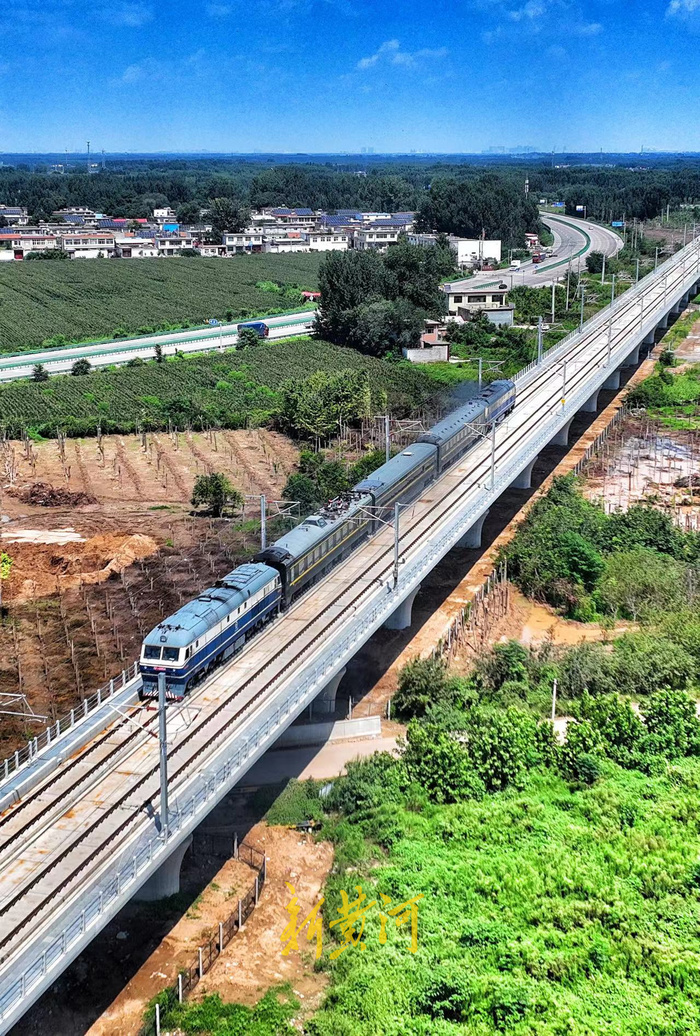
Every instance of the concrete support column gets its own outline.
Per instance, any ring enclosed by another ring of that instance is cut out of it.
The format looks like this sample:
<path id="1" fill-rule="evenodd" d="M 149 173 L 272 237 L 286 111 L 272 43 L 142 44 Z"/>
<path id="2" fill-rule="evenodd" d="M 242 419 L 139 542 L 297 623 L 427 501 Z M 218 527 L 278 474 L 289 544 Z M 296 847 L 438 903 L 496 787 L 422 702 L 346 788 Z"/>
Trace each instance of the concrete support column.
<path id="1" fill-rule="evenodd" d="M 533 469 L 537 458 L 534 458 L 519 474 L 508 487 L 512 489 L 526 490 L 530 489 L 532 484 L 531 478 Z"/>
<path id="2" fill-rule="evenodd" d="M 491 509 L 487 509 L 484 513 L 469 529 L 456 544 L 457 547 L 465 549 L 476 549 L 481 547 L 482 539 L 482 531 L 484 523 Z"/>
<path id="3" fill-rule="evenodd" d="M 657 329 L 659 328 L 664 330 L 668 328 L 668 314 L 660 319 L 657 325 Z"/>
<path id="4" fill-rule="evenodd" d="M 646 346 L 653 347 L 655 344 L 655 333 L 652 331 L 644 337 L 643 345 Z"/>
<path id="5" fill-rule="evenodd" d="M 155 901 L 176 894 L 180 889 L 179 881 L 181 864 L 185 854 L 192 844 L 192 835 L 190 834 L 170 855 L 161 865 L 158 869 L 135 894 L 134 899 L 142 901 Z"/>
<path id="6" fill-rule="evenodd" d="M 550 445 L 567 446 L 568 442 L 569 430 L 574 417 L 572 417 L 554 437 L 550 441 Z"/>
<path id="7" fill-rule="evenodd" d="M 597 390 L 586 402 L 581 408 L 581 411 L 587 413 L 593 413 L 597 412 L 597 407 L 599 392 L 601 390 Z"/>
<path id="8" fill-rule="evenodd" d="M 346 672 L 346 667 L 343 667 L 330 681 L 322 691 L 317 696 L 315 701 L 322 702 L 329 702 L 335 705 L 338 688 L 340 683 Z"/>
<path id="9" fill-rule="evenodd" d="M 623 366 L 636 366 L 639 361 L 640 346 L 638 345 L 630 354 L 624 361 Z"/>
<path id="10" fill-rule="evenodd" d="M 605 390 L 615 390 L 620 388 L 620 374 L 619 370 L 617 370 L 611 374 L 605 382 L 602 387 Z"/>
<path id="11" fill-rule="evenodd" d="M 414 590 L 413 590 L 388 619 L 384 623 L 385 628 L 392 630 L 402 630 L 410 627 L 411 623 L 412 607 L 415 598 L 419 591 L 420 585 Z"/>

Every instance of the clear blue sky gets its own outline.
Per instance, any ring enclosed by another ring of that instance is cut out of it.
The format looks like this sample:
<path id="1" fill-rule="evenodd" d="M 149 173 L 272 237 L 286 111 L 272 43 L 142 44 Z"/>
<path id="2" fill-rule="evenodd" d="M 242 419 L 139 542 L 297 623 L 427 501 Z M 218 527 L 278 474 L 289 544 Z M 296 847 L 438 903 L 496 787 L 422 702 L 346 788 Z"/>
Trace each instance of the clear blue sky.
<path id="1" fill-rule="evenodd" d="M 700 0 L 262 0 L 5 0 L 0 68 L 0 151 L 84 150 L 86 139 L 105 150 L 332 151 L 373 147 L 377 151 L 478 151 L 493 145 L 533 145 L 544 150 L 639 150 L 640 146 L 700 151 Z"/>

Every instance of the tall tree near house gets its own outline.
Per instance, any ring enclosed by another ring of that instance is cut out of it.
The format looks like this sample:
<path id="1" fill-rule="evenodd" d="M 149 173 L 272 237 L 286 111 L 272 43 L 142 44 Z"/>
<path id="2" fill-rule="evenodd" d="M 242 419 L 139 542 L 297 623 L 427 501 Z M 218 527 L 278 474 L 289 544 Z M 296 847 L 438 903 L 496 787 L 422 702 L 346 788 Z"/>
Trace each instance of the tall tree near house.
<path id="1" fill-rule="evenodd" d="M 5 552 L 0 552 L 0 615 L 2 614 L 3 600 L 2 590 L 4 582 L 9 579 L 10 574 L 13 563 L 13 559 Z"/>
<path id="2" fill-rule="evenodd" d="M 237 233 L 244 230 L 250 217 L 249 210 L 236 204 L 234 200 L 225 197 L 223 198 L 214 198 L 211 202 L 209 208 L 208 219 L 211 223 L 214 234 L 220 238 L 224 233 Z"/>

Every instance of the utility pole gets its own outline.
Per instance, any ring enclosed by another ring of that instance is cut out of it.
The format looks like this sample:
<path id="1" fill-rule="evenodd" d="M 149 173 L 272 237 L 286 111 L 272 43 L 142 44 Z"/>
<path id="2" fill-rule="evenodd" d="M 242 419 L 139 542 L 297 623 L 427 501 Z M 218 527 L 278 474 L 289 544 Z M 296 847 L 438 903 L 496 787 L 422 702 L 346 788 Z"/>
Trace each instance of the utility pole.
<path id="1" fill-rule="evenodd" d="M 635 284 L 638 284 L 639 280 L 640 259 L 638 257 L 636 260 L 636 275 Z"/>
<path id="2" fill-rule="evenodd" d="M 399 527 L 400 505 L 397 501 L 394 506 L 394 560 L 393 571 L 394 589 L 397 588 L 399 576 L 399 538 L 400 536 Z"/>
<path id="3" fill-rule="evenodd" d="M 571 264 L 571 258 L 570 256 L 567 270 L 566 293 L 566 312 L 568 313 L 570 301 L 570 286 Z"/>
<path id="4" fill-rule="evenodd" d="M 658 245 L 655 249 L 655 262 L 654 269 L 656 270 L 658 266 L 658 258 L 659 250 Z"/>
<path id="5" fill-rule="evenodd" d="M 491 428 L 491 483 L 490 487 L 493 492 L 495 486 L 495 459 L 496 437 L 496 422 L 494 421 Z"/>
<path id="6" fill-rule="evenodd" d="M 261 524 L 261 550 L 265 550 L 267 545 L 267 527 L 266 504 L 266 499 L 265 495 L 260 495 L 260 502 Z"/>
<path id="7" fill-rule="evenodd" d="M 160 836 L 167 841 L 168 833 L 168 789 L 167 756 L 166 689 L 166 674 L 162 672 L 158 674 L 159 737 L 160 757 Z"/>
<path id="8" fill-rule="evenodd" d="M 613 274 L 611 284 L 612 282 L 611 295 L 611 305 L 612 305 L 615 299 L 615 274 Z"/>
<path id="9" fill-rule="evenodd" d="M 605 274 L 606 256 L 604 252 L 603 257 L 601 277 L 601 285 L 604 285 L 605 281 Z"/>
<path id="10" fill-rule="evenodd" d="M 87 172 L 89 175 L 90 171 L 90 141 L 87 141 Z"/>
<path id="11" fill-rule="evenodd" d="M 552 286 L 552 292 L 551 315 L 552 325 L 555 320 L 555 310 L 556 298 L 555 293 L 556 287 L 556 283 L 553 279 Z"/>
<path id="12" fill-rule="evenodd" d="M 478 389 L 480 394 L 482 389 L 483 371 L 483 357 L 478 357 Z"/>
<path id="13" fill-rule="evenodd" d="M 391 458 L 391 450 L 390 427 L 390 416 L 386 414 L 384 418 L 385 430 L 385 459 L 387 463 Z"/>
<path id="14" fill-rule="evenodd" d="M 540 364 L 542 360 L 543 348 L 543 339 L 542 322 L 542 318 L 540 315 L 538 318 L 537 341 L 537 363 Z"/>
<path id="15" fill-rule="evenodd" d="M 612 330 L 612 323 L 613 321 L 612 314 L 611 312 L 608 325 L 607 346 L 607 358 L 606 365 L 610 366 L 611 358 L 611 352 Z"/>
<path id="16" fill-rule="evenodd" d="M 584 319 L 585 289 L 581 283 L 581 285 L 581 296 L 580 319 L 580 325 L 579 329 L 580 333 L 583 329 Z"/>
<path id="17" fill-rule="evenodd" d="M 562 362 L 562 405 L 564 405 L 566 400 L 566 391 L 567 385 L 566 381 L 567 365 L 567 361 L 565 358 Z"/>

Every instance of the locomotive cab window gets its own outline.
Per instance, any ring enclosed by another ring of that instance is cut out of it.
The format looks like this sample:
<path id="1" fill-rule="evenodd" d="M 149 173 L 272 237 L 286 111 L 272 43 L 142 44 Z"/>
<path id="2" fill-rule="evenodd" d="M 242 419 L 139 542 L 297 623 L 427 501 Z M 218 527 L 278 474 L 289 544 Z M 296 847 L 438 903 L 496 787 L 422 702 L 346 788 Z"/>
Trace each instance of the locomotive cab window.
<path id="1" fill-rule="evenodd" d="M 180 652 L 178 648 L 166 647 L 163 650 L 163 660 L 168 661 L 174 662 L 179 660 L 179 656 Z"/>
<path id="2" fill-rule="evenodd" d="M 161 648 L 156 646 L 146 645 L 144 649 L 144 658 L 146 659 L 153 660 L 160 659 L 161 655 Z"/>

